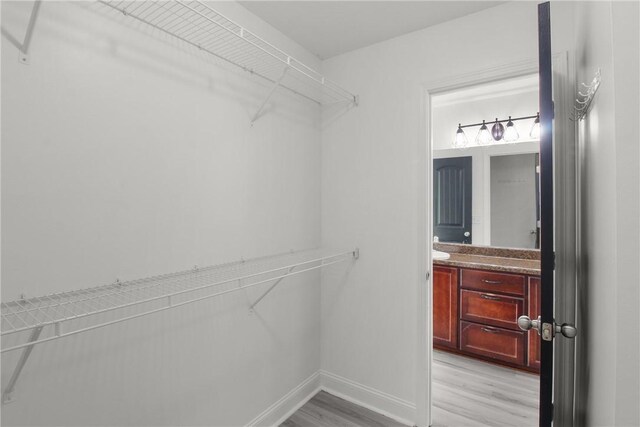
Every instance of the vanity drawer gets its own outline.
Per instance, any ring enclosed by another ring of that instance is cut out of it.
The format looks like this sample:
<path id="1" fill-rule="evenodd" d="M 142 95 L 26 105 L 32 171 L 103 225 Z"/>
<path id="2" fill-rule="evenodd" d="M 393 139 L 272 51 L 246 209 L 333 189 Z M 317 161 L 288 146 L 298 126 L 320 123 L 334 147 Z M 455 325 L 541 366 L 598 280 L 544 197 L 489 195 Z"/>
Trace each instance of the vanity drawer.
<path id="1" fill-rule="evenodd" d="M 481 291 L 507 293 L 524 297 L 525 293 L 525 275 L 501 273 L 481 270 L 461 269 L 461 288 L 473 289 Z"/>
<path id="2" fill-rule="evenodd" d="M 483 323 L 489 325 L 518 330 L 517 321 L 518 317 L 523 315 L 524 299 L 492 293 L 473 291 L 462 289 L 460 299 L 460 315 L 461 319 L 474 322 Z"/>
<path id="3" fill-rule="evenodd" d="M 460 349 L 465 352 L 520 365 L 525 364 L 525 333 L 461 321 L 460 326 Z"/>

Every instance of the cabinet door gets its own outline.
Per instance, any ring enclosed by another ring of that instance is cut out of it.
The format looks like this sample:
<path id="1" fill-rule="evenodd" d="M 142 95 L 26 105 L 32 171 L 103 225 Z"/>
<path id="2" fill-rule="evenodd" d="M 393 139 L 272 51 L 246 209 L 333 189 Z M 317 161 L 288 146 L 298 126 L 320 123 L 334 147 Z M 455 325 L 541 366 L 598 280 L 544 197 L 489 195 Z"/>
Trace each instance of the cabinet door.
<path id="1" fill-rule="evenodd" d="M 433 342 L 434 346 L 439 347 L 457 348 L 458 336 L 458 269 L 438 266 L 434 266 L 433 271 Z"/>
<path id="2" fill-rule="evenodd" d="M 461 289 L 460 308 L 460 319 L 478 323 L 512 329 L 520 331 L 517 325 L 517 318 L 523 314 L 524 299 L 492 293 L 479 292 Z"/>
<path id="3" fill-rule="evenodd" d="M 525 337 L 525 332 L 521 332 L 473 323 L 461 321 L 460 331 L 460 346 L 461 350 L 471 353 L 480 355 L 495 360 L 499 360 L 523 366 L 525 362 L 525 353 L 524 349 Z"/>
<path id="4" fill-rule="evenodd" d="M 541 288 L 540 287 L 540 277 L 529 277 L 528 296 L 528 305 L 527 309 L 528 315 L 531 319 L 537 319 L 540 314 L 540 304 L 539 306 Z M 527 364 L 529 367 L 539 369 L 540 367 L 540 336 L 533 330 L 528 331 L 528 359 Z"/>

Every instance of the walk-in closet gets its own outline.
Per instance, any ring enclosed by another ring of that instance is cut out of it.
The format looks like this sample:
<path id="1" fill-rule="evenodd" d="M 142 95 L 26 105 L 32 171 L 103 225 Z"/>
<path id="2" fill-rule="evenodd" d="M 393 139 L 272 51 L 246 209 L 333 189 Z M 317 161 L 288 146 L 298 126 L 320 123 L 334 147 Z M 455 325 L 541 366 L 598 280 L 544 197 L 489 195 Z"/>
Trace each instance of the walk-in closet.
<path id="1" fill-rule="evenodd" d="M 266 426 L 319 427 L 516 425 L 582 425 L 636 425 L 639 374 L 638 330 L 606 333 L 589 319 L 607 318 L 615 326 L 634 324 L 627 302 L 639 297 L 627 254 L 638 254 L 637 168 L 638 149 L 625 124 L 637 122 L 638 2 L 403 1 L 1 0 L 0 11 L 1 405 L 0 426 L 83 427 Z M 474 158 L 474 169 L 483 161 L 479 152 L 496 156 L 475 171 L 473 189 L 494 189 L 495 199 L 470 213 L 470 235 L 453 242 L 434 230 L 435 199 L 434 160 Z M 472 278 L 470 270 L 488 272 L 468 257 L 490 257 L 487 245 L 499 246 L 497 232 L 510 226 L 524 236 L 515 244 L 520 264 Z M 535 197 L 525 196 L 497 171 L 492 182 L 488 170 L 517 168 L 497 161 L 516 153 Z M 480 124 L 495 128 L 489 148 L 455 145 L 463 129 L 471 140 Z M 541 137 L 502 139 L 511 119 L 519 126 L 538 124 Z M 477 349 L 470 333 L 513 340 L 501 347 Z M 511 303 L 497 320 L 473 305 Z M 532 205 L 527 219 L 509 207 L 517 195 Z M 508 274 L 521 282 L 494 290 Z M 513 108 L 503 111 L 499 98 L 513 101 Z M 501 217 L 488 224 L 489 207 Z M 540 316 L 529 306 L 539 299 Z"/>

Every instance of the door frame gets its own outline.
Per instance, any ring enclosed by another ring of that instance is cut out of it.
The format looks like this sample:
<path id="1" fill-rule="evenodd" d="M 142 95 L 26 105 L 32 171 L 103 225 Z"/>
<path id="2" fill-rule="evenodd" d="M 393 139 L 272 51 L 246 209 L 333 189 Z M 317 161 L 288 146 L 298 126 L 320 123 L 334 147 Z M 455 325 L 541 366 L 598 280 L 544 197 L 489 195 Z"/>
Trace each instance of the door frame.
<path id="1" fill-rule="evenodd" d="M 418 160 L 416 164 L 418 181 L 417 231 L 417 302 L 418 306 L 416 348 L 416 427 L 426 427 L 432 424 L 432 412 L 431 373 L 433 360 L 432 331 L 432 240 L 426 237 L 433 234 L 432 214 L 433 210 L 432 191 L 433 158 L 432 153 L 432 97 L 448 91 L 538 73 L 538 57 L 479 70 L 421 84 L 421 124 L 417 150 Z M 564 286 L 556 286 L 555 315 L 558 322 L 575 323 L 576 285 L 577 269 L 576 222 L 576 155 L 575 124 L 569 120 L 574 80 L 570 71 L 567 52 L 552 54 L 555 111 L 554 128 L 554 139 L 556 143 L 554 149 L 554 164 L 562 167 L 555 170 L 555 243 L 556 261 L 555 280 Z M 559 338 L 554 344 L 554 400 L 559 402 L 555 407 L 554 426 L 572 426 L 574 418 L 574 359 L 575 349 L 574 340 Z"/>

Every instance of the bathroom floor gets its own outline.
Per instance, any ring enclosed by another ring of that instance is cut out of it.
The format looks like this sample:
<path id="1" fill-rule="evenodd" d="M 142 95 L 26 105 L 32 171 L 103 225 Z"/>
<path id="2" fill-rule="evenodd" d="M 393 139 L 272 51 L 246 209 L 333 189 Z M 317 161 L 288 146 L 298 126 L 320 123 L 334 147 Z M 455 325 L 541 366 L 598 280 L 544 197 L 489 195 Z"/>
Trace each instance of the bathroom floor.
<path id="1" fill-rule="evenodd" d="M 538 426 L 539 379 L 537 375 L 527 373 L 444 352 L 434 350 L 433 377 L 432 389 L 433 397 L 432 427 L 493 426 Z"/>

